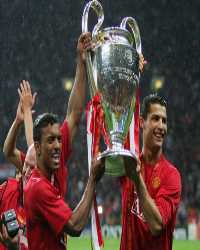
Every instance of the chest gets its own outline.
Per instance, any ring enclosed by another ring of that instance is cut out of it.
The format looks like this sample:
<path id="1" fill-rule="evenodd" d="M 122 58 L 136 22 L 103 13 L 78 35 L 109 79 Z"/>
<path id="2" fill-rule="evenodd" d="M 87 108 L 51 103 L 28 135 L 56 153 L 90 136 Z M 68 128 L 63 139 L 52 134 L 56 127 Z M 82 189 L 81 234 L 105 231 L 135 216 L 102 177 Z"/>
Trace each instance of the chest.
<path id="1" fill-rule="evenodd" d="M 157 193 L 158 193 L 163 184 L 165 176 L 163 169 L 161 167 L 157 166 L 155 167 L 149 166 L 145 168 L 144 173 L 144 181 L 146 185 L 147 189 L 149 193 L 152 198 L 155 198 Z"/>

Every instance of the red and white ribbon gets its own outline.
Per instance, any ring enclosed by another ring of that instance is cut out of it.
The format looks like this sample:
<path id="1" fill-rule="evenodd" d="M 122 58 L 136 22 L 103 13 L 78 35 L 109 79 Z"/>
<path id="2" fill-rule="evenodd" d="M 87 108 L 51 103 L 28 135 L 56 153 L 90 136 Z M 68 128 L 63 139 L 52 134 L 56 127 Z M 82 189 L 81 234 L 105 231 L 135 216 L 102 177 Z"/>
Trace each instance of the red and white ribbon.
<path id="1" fill-rule="evenodd" d="M 102 111 L 99 104 L 99 97 L 95 96 L 92 101 L 88 104 L 87 111 L 87 135 L 88 157 L 88 165 L 89 175 L 90 173 L 91 163 L 92 159 L 98 152 L 99 146 L 100 132 L 101 128 L 100 124 L 102 124 L 101 119 Z M 96 199 L 96 195 L 95 193 L 93 200 L 93 202 L 91 210 L 91 219 L 92 249 L 95 250 L 99 250 L 103 247 L 103 243 L 104 244 L 102 235 L 100 222 L 99 218 L 97 204 Z"/>

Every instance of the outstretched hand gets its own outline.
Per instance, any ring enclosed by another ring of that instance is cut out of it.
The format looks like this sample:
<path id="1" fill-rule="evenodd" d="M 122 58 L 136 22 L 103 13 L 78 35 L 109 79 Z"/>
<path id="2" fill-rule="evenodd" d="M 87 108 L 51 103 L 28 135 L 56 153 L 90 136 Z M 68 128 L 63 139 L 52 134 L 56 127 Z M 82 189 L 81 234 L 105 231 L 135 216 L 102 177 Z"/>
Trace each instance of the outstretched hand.
<path id="1" fill-rule="evenodd" d="M 140 158 L 133 159 L 135 158 L 129 157 L 125 157 L 124 159 L 124 163 L 126 175 L 127 177 L 134 181 L 137 181 L 137 179 L 139 175 L 141 168 L 141 163 L 139 159 Z"/>
<path id="2" fill-rule="evenodd" d="M 30 85 L 28 81 L 23 80 L 20 84 L 20 88 L 18 88 L 18 91 L 20 98 L 21 105 L 23 110 L 28 109 L 26 108 L 32 109 L 32 107 L 33 107 L 35 103 L 35 99 L 37 94 L 36 92 L 32 95 L 31 89 Z"/>

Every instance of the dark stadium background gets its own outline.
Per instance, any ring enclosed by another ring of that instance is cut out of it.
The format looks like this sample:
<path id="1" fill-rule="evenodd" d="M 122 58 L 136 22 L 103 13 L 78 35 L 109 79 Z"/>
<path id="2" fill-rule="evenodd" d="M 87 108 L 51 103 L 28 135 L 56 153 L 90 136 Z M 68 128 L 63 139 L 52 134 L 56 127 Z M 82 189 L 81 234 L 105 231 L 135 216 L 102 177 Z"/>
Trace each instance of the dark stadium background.
<path id="1" fill-rule="evenodd" d="M 119 25 L 123 17 L 128 16 L 135 17 L 140 29 L 144 56 L 148 62 L 141 79 L 141 98 L 152 91 L 157 91 L 168 99 L 168 136 L 165 146 L 165 151 L 168 157 L 177 167 L 181 171 L 183 185 L 182 204 L 178 216 L 177 225 L 185 224 L 190 218 L 190 212 L 200 210 L 200 128 L 200 37 L 200 0 L 189 1 L 159 0 L 150 1 L 144 0 L 103 0 L 102 4 L 105 16 L 104 27 Z M 6 169 L 10 166 L 3 157 L 2 149 L 6 134 L 14 118 L 18 101 L 17 89 L 22 78 L 30 81 L 33 90 L 39 92 L 35 108 L 37 114 L 48 111 L 57 113 L 62 121 L 65 116 L 69 92 L 65 88 L 66 79 L 72 79 L 75 73 L 77 39 L 81 31 L 81 17 L 86 1 L 76 0 L 0 0 L 0 7 L 0 143 L 0 177 L 2 181 L 8 174 L 13 174 L 12 165 L 6 173 Z M 87 179 L 87 159 L 85 117 L 83 114 L 79 133 L 73 146 L 74 151 L 69 164 L 70 173 L 68 194 L 66 198 L 72 207 L 76 205 L 80 198 Z M 120 223 L 120 190 L 116 179 L 105 177 L 98 188 L 98 203 L 103 206 L 104 210 L 102 217 L 102 222 L 111 225 Z M 26 146 L 24 138 L 24 132 L 22 129 L 18 145 L 21 149 L 26 150 Z"/>

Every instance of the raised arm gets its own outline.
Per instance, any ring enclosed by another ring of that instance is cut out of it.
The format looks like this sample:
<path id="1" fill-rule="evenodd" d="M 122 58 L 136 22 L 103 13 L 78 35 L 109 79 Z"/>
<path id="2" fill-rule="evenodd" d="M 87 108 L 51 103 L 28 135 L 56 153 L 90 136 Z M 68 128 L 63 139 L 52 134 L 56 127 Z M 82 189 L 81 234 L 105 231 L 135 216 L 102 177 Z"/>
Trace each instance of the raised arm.
<path id="1" fill-rule="evenodd" d="M 17 110 L 16 116 L 11 127 L 8 132 L 3 148 L 3 152 L 7 160 L 13 164 L 21 171 L 22 171 L 22 167 L 23 167 L 21 158 L 20 153 L 20 152 L 16 147 L 16 143 L 18 134 L 21 126 L 23 122 L 23 113 L 21 105 L 21 103 L 19 102 Z"/>
<path id="2" fill-rule="evenodd" d="M 25 132 L 27 141 L 27 145 L 30 146 L 33 142 L 33 136 L 32 113 L 31 109 L 34 104 L 36 93 L 32 96 L 28 82 L 27 82 L 23 80 L 20 85 L 18 92 L 20 96 L 20 101 L 18 105 L 16 116 L 14 121 L 7 135 L 6 139 L 4 143 L 3 151 L 7 160 L 13 164 L 22 172 L 23 164 L 21 157 L 21 152 L 17 149 L 16 145 L 17 137 L 19 133 L 20 128 L 22 125 L 24 120 L 25 124 Z"/>
<path id="3" fill-rule="evenodd" d="M 92 48 L 91 35 L 90 33 L 83 33 L 79 38 L 77 48 L 77 63 L 75 79 L 72 91 L 69 99 L 67 113 L 66 119 L 67 119 L 70 132 L 70 141 L 72 142 L 73 139 L 80 121 L 84 107 L 85 101 L 85 85 L 86 79 L 85 58 L 85 51 Z"/>
<path id="4" fill-rule="evenodd" d="M 19 95 L 20 97 L 22 108 L 24 115 L 24 119 L 25 135 L 28 147 L 32 144 L 33 144 L 33 125 L 32 112 L 32 108 L 35 102 L 35 100 L 37 93 L 32 94 L 30 85 L 28 81 L 23 80 L 20 85 L 20 87 L 18 90 Z"/>

